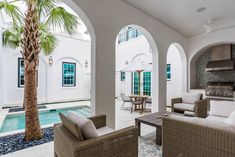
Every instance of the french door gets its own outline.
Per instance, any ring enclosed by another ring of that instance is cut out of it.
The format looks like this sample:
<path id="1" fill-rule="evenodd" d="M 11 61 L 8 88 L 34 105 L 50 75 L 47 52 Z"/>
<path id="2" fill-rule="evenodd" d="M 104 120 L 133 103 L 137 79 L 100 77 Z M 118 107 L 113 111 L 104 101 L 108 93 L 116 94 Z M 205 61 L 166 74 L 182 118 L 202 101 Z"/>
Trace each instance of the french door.
<path id="1" fill-rule="evenodd" d="M 139 87 L 140 89 L 140 94 L 151 96 L 151 77 L 152 73 L 150 72 L 142 72 L 141 74 L 140 87 L 139 86 L 139 79 L 138 74 L 137 72 L 133 72 L 132 75 L 132 94 L 138 94 L 139 91 Z"/>

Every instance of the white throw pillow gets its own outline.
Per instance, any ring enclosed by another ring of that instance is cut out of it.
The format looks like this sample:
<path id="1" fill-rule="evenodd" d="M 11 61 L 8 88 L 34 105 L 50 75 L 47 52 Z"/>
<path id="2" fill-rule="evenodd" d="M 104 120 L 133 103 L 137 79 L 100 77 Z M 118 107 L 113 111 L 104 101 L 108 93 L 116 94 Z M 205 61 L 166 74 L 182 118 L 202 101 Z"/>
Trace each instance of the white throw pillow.
<path id="1" fill-rule="evenodd" d="M 210 115 L 215 116 L 229 117 L 231 114 L 235 109 L 235 102 L 233 101 L 210 101 Z"/>
<path id="2" fill-rule="evenodd" d="M 234 110 L 227 120 L 224 122 L 235 127 L 235 110 Z"/>
<path id="3" fill-rule="evenodd" d="M 86 141 L 87 140 L 93 138 L 98 137 L 98 134 L 96 129 L 95 126 L 91 120 L 84 118 L 80 116 L 76 113 L 72 111 L 69 111 L 68 114 L 68 118 L 69 118 L 75 122 L 80 129 Z"/>
<path id="4" fill-rule="evenodd" d="M 202 93 L 183 93 L 182 96 L 182 102 L 184 103 L 188 103 L 192 104 L 196 101 L 200 100 L 201 94 Z"/>

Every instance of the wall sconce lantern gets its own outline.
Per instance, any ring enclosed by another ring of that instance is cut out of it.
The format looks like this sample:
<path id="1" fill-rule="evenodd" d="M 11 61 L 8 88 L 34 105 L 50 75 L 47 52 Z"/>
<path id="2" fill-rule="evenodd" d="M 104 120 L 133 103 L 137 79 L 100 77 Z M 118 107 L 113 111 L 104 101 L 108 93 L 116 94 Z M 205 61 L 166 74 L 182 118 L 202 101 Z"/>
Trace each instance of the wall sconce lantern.
<path id="1" fill-rule="evenodd" d="M 49 58 L 49 65 L 52 65 L 53 63 L 53 59 L 51 55 Z"/>
<path id="2" fill-rule="evenodd" d="M 128 60 L 126 60 L 125 65 L 128 65 L 129 64 Z"/>
<path id="3" fill-rule="evenodd" d="M 85 68 L 88 68 L 88 60 L 86 60 L 85 63 L 84 67 L 85 65 Z"/>

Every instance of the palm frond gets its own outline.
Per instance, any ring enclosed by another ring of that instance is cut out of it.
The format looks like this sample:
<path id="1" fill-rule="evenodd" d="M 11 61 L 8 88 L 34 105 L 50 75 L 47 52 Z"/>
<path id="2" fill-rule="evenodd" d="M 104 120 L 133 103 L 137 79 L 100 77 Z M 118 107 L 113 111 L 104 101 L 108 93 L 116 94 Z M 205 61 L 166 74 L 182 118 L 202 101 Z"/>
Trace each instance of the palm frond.
<path id="1" fill-rule="evenodd" d="M 6 14 L 10 16 L 13 22 L 13 24 L 22 23 L 23 19 L 22 21 L 23 17 L 23 14 L 17 6 L 11 3 L 5 1 L 1 1 L 3 2 L 0 2 L 0 11 L 2 11 L 6 13 Z"/>
<path id="2" fill-rule="evenodd" d="M 56 6 L 56 4 L 60 2 L 59 0 L 37 0 L 38 14 L 40 19 L 43 15 L 49 14 L 47 13 L 51 11 L 50 10 Z"/>
<path id="3" fill-rule="evenodd" d="M 13 25 L 7 29 L 3 29 L 2 38 L 2 42 L 3 46 L 7 47 L 14 48 L 14 49 L 22 46 L 21 44 L 23 31 L 23 27 L 21 26 Z"/>
<path id="4" fill-rule="evenodd" d="M 67 11 L 62 7 L 56 7 L 52 9 L 51 8 L 50 14 L 49 12 L 48 17 L 45 23 L 47 25 L 53 29 L 57 31 L 59 30 L 59 31 L 67 33 L 70 35 L 76 32 L 78 29 L 79 22 L 78 17 L 72 14 Z"/>
<path id="5" fill-rule="evenodd" d="M 53 52 L 57 45 L 57 41 L 58 42 L 56 38 L 49 30 L 46 25 L 40 25 L 39 29 L 41 30 L 39 30 L 40 36 L 40 44 L 41 48 L 45 55 L 49 55 Z"/>

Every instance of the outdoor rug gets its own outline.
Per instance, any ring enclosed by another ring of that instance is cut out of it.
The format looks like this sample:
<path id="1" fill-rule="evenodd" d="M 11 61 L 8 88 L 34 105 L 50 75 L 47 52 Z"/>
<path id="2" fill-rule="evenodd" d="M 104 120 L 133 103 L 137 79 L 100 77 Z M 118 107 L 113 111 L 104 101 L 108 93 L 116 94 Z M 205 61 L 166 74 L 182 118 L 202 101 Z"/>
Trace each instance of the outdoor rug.
<path id="1" fill-rule="evenodd" d="M 139 137 L 139 155 L 137 156 L 142 157 L 162 157 L 162 147 L 161 147 L 157 145 L 156 146 L 155 132 L 153 132 L 145 136 Z"/>

